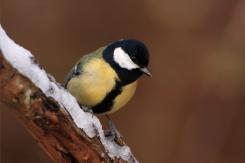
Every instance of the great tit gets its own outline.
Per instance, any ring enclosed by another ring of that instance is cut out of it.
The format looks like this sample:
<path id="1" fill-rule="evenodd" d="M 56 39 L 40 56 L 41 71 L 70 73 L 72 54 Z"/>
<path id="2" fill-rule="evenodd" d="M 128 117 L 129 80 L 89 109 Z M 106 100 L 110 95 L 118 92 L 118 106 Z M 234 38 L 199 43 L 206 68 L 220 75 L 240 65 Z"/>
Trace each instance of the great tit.
<path id="1" fill-rule="evenodd" d="M 79 60 L 71 71 L 70 71 L 65 80 L 65 87 L 77 100 L 80 105 L 84 106 L 94 113 L 99 114 L 103 114 L 107 115 L 119 110 L 121 108 L 129 101 L 134 94 L 137 86 L 137 79 L 143 74 L 150 76 L 152 76 L 148 69 L 149 57 L 149 53 L 147 47 L 141 42 L 137 40 L 129 39 L 124 39 L 113 42 L 107 46 L 99 48 L 95 51 L 84 56 Z M 116 127 L 112 126 L 110 127 L 113 129 Z"/>
<path id="2" fill-rule="evenodd" d="M 147 67 L 149 62 L 149 53 L 147 47 L 141 42 L 136 40 L 128 39 L 113 42 L 107 46 L 99 48 L 99 49 L 82 57 L 70 72 L 66 78 L 65 82 L 65 86 L 70 93 L 75 97 L 80 105 L 85 106 L 90 109 L 91 109 L 93 113 L 100 114 L 110 114 L 118 110 L 124 106 L 131 98 L 134 94 L 137 86 L 137 80 L 142 74 L 151 75 Z"/>

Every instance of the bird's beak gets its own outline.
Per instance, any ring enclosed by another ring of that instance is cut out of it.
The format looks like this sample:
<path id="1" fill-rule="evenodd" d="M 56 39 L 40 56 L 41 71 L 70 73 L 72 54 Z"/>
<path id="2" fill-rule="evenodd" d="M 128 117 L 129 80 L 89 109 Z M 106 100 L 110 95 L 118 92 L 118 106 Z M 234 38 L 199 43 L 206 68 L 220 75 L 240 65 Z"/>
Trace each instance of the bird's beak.
<path id="1" fill-rule="evenodd" d="M 151 77 L 152 77 L 152 75 L 148 69 L 147 67 L 143 67 L 145 68 L 141 68 L 141 71 L 147 75 Z"/>

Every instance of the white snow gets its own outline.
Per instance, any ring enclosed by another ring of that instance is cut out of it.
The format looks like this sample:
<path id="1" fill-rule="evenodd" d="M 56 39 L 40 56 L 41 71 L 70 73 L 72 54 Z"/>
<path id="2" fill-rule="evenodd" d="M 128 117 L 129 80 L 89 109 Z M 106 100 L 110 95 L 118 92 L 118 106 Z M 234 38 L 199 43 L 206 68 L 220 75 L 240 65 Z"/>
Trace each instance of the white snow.
<path id="1" fill-rule="evenodd" d="M 93 116 L 89 113 L 84 112 L 79 106 L 75 98 L 62 87 L 54 80 L 52 76 L 48 75 L 45 70 L 41 68 L 35 63 L 34 58 L 31 52 L 20 46 L 10 39 L 0 24 L 0 49 L 3 55 L 8 62 L 21 73 L 25 76 L 29 78 L 35 85 L 41 89 L 46 96 L 54 98 L 61 106 L 65 108 L 67 112 L 71 115 L 75 124 L 80 128 L 84 130 L 87 135 L 91 138 L 95 136 L 97 132 L 98 133 L 101 141 L 105 148 L 111 158 L 115 157 L 120 158 L 129 162 L 138 162 L 134 157 L 130 150 L 129 146 L 119 146 L 113 141 L 105 137 L 101 124 L 99 120 L 96 116 Z"/>

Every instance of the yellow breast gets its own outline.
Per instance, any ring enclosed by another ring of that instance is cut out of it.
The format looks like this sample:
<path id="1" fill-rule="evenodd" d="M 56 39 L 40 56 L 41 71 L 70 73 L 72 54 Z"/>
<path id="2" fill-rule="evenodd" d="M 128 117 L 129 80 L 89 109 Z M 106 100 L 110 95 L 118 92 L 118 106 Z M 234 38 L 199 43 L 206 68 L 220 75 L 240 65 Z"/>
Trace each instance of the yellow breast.
<path id="1" fill-rule="evenodd" d="M 134 94 L 137 87 L 137 81 L 136 81 L 132 83 L 123 87 L 122 90 L 121 94 L 116 97 L 114 101 L 112 109 L 108 112 L 105 114 L 110 114 L 115 112 L 122 108 L 125 104 L 127 104 Z"/>
<path id="2" fill-rule="evenodd" d="M 118 79 L 117 75 L 113 69 L 104 60 L 99 58 L 95 58 L 90 61 L 84 65 L 83 66 L 83 70 L 82 75 L 80 75 L 70 80 L 67 86 L 68 89 L 71 94 L 76 97 L 76 98 L 81 105 L 84 105 L 89 107 L 94 106 L 102 101 L 109 92 L 114 88 L 115 84 L 115 79 Z"/>
<path id="3" fill-rule="evenodd" d="M 69 91 L 77 100 L 80 104 L 89 107 L 93 107 L 102 102 L 108 93 L 109 93 L 115 88 L 116 80 L 120 80 L 119 79 L 116 73 L 107 62 L 104 61 L 101 57 L 97 57 L 90 60 L 82 65 L 82 71 L 81 75 L 79 75 L 73 78 L 68 82 L 67 87 Z M 109 114 L 115 112 L 121 108 L 131 99 L 135 92 L 137 85 L 137 81 L 134 82 L 123 87 L 121 93 L 114 99 L 112 99 L 113 104 L 108 112 L 105 112 L 101 114 Z"/>

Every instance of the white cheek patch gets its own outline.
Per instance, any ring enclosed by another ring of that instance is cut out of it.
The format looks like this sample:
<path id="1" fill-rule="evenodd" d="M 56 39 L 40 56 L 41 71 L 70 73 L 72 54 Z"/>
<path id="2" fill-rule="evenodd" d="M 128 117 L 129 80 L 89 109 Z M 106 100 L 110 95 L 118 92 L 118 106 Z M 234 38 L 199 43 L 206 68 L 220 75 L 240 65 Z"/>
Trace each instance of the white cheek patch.
<path id="1" fill-rule="evenodd" d="M 115 62 L 119 64 L 120 67 L 125 68 L 129 70 L 135 69 L 140 67 L 139 66 L 133 62 L 127 53 L 120 47 L 116 48 L 114 51 L 113 58 Z"/>

